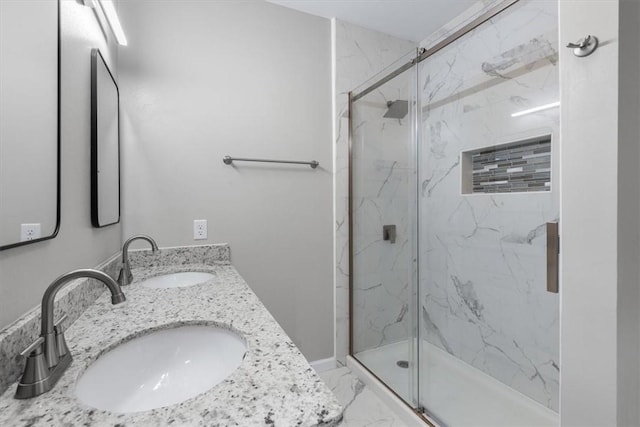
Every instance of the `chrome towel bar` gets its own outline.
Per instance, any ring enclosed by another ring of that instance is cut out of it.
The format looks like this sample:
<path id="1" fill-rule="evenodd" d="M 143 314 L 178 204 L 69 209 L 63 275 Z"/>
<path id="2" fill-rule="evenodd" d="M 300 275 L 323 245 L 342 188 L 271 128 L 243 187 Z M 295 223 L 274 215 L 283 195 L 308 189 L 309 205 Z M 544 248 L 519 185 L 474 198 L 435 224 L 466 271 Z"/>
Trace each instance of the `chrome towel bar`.
<path id="1" fill-rule="evenodd" d="M 308 161 L 301 161 L 279 160 L 263 159 L 241 158 L 233 158 L 229 156 L 223 157 L 223 162 L 228 165 L 231 165 L 233 161 L 237 161 L 260 162 L 275 163 L 298 164 L 304 164 L 309 166 L 314 169 L 320 164 L 316 160 Z"/>

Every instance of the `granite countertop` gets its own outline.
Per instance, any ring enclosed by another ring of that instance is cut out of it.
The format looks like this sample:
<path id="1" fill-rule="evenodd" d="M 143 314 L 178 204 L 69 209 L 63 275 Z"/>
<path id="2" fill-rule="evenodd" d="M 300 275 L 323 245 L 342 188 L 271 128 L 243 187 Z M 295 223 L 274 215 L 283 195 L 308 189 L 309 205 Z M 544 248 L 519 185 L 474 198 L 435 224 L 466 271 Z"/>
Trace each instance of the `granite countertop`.
<path id="1" fill-rule="evenodd" d="M 331 392 L 232 265 L 187 264 L 168 266 L 152 266 L 148 267 L 134 269 L 134 284 L 123 288 L 127 302 L 112 306 L 108 291 L 101 295 L 65 333 L 68 345 L 74 359 L 67 371 L 52 390 L 36 398 L 25 400 L 14 400 L 15 383 L 0 397 L 0 426 L 103 425 L 134 426 L 155 425 L 258 426 L 262 425 L 291 426 L 336 425 L 341 419 L 342 409 Z M 74 397 L 74 384 L 85 369 L 102 354 L 121 343 L 154 330 L 169 328 L 186 324 L 214 324 L 231 329 L 246 339 L 247 353 L 240 367 L 221 383 L 204 393 L 178 404 L 143 412 L 121 414 L 108 412 L 88 407 Z M 215 277 L 205 283 L 188 287 L 168 289 L 149 289 L 136 284 L 142 280 L 157 275 L 182 271 L 200 271 L 213 273 Z"/>

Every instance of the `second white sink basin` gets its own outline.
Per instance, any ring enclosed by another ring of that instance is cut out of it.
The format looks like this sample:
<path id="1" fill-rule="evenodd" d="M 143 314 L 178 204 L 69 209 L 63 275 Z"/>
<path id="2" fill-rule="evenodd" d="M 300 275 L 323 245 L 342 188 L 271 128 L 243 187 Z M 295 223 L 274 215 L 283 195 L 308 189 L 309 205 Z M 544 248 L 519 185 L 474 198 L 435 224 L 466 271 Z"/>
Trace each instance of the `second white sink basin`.
<path id="1" fill-rule="evenodd" d="M 193 325 L 158 331 L 134 339 L 116 347 L 99 358 L 86 369 L 77 382 L 75 392 L 80 401 L 94 408 L 120 413 L 144 411 L 175 404 L 196 396 L 210 389 L 222 381 L 240 366 L 246 351 L 246 345 L 243 339 L 231 331 L 213 326 Z"/>
<path id="2" fill-rule="evenodd" d="M 203 283 L 215 277 L 213 274 L 204 272 L 181 272 L 177 273 L 168 274 L 157 276 L 147 279 L 140 283 L 143 286 L 148 288 L 161 289 L 183 287 L 191 286 Z"/>

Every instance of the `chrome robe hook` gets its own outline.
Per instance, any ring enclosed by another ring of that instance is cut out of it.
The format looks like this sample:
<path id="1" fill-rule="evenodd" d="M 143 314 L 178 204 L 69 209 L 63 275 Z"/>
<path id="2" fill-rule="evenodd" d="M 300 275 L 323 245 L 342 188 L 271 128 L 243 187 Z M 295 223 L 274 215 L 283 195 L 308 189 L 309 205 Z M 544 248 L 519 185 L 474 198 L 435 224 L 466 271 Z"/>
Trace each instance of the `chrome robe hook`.
<path id="1" fill-rule="evenodd" d="M 588 34 L 585 38 L 581 39 L 576 43 L 569 43 L 566 47 L 573 49 L 573 54 L 578 57 L 585 57 L 591 54 L 597 49 L 598 45 L 598 41 L 597 37 Z"/>

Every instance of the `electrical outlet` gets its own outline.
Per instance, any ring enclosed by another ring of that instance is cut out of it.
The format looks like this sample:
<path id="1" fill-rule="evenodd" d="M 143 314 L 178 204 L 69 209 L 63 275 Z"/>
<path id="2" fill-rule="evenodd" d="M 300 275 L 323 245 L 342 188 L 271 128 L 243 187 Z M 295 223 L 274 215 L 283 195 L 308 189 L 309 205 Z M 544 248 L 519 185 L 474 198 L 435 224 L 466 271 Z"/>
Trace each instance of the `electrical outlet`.
<path id="1" fill-rule="evenodd" d="M 196 240 L 202 240 L 207 239 L 208 234 L 207 227 L 207 220 L 194 220 L 193 223 L 193 239 Z"/>
<path id="2" fill-rule="evenodd" d="M 30 223 L 28 224 L 21 224 L 20 241 L 27 241 L 37 239 L 41 237 L 41 223 Z"/>

